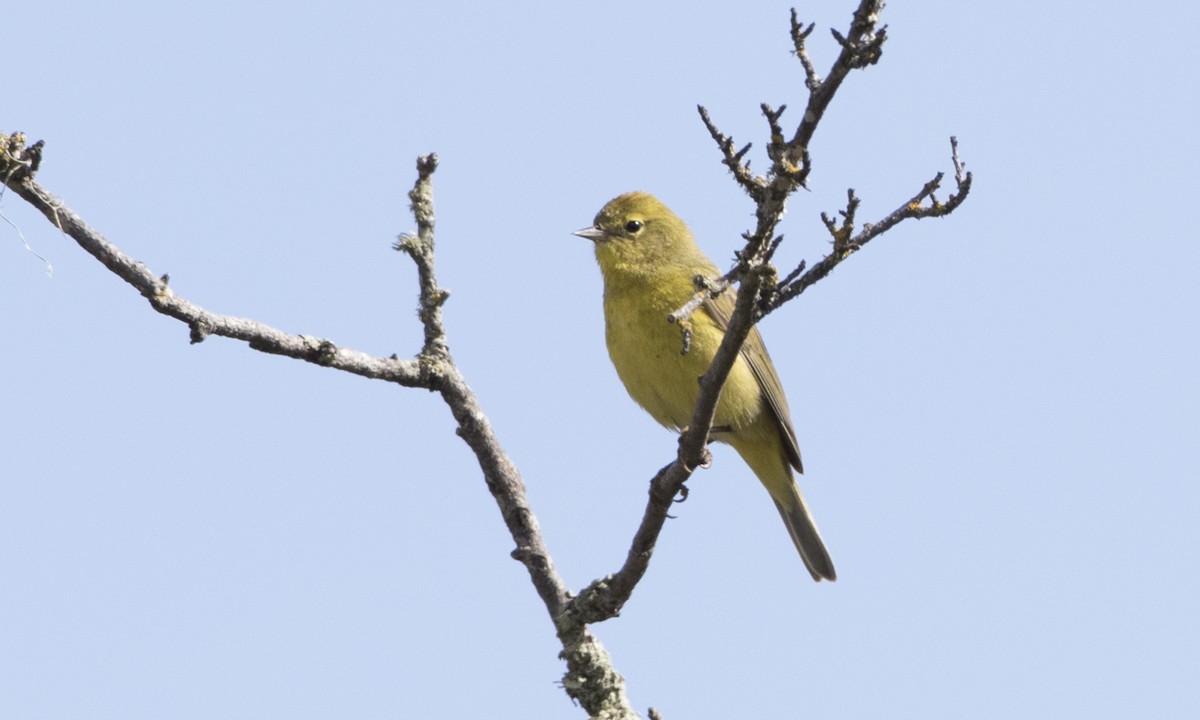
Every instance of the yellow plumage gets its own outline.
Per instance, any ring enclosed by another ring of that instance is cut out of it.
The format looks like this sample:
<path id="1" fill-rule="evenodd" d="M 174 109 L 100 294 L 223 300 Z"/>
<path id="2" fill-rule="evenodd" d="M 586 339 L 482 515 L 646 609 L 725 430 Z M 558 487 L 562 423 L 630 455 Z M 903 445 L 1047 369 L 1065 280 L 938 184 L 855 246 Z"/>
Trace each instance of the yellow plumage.
<path id="1" fill-rule="evenodd" d="M 609 202 L 597 215 L 593 226 L 575 233 L 595 242 L 596 257 L 604 278 L 604 306 L 608 352 L 629 395 L 659 423 L 680 430 L 689 423 L 699 390 L 698 379 L 708 368 L 721 341 L 735 301 L 729 292 L 705 303 L 691 316 L 691 347 L 685 355 L 680 327 L 667 322 L 666 317 L 695 295 L 694 276 L 718 277 L 721 273 L 700 250 L 686 224 L 653 196 L 637 192 L 624 194 Z M 716 411 L 712 438 L 732 445 L 769 491 L 801 556 L 814 579 L 837 579 L 832 563 L 791 472 L 803 471 L 784 392 L 756 327 L 748 337 L 724 387 Z"/>

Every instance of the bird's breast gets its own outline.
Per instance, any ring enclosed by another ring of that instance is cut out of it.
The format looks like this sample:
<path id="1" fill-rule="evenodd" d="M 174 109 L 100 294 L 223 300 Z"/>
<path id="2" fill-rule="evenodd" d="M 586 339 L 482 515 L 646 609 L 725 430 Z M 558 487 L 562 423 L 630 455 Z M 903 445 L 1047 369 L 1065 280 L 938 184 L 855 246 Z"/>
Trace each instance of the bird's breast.
<path id="1" fill-rule="evenodd" d="M 621 292 L 606 287 L 605 300 L 606 337 L 607 348 L 618 375 L 631 397 L 661 424 L 678 430 L 690 424 L 699 389 L 699 379 L 707 370 L 723 337 L 723 331 L 703 309 L 699 309 L 685 322 L 669 323 L 666 318 L 691 298 L 690 278 L 683 292 L 663 292 L 661 287 Z M 715 425 L 738 427 L 750 421 L 760 412 L 761 394 L 746 362 L 739 357 L 722 393 Z"/>

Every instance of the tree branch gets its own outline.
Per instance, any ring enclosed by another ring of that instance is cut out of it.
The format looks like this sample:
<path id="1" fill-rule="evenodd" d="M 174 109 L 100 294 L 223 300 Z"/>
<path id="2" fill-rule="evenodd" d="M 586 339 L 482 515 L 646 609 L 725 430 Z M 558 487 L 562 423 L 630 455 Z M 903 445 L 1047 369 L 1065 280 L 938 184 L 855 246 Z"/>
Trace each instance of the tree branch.
<path id="1" fill-rule="evenodd" d="M 255 350 L 290 357 L 375 379 L 440 392 L 458 424 L 458 433 L 473 451 L 516 547 L 511 555 L 526 567 L 532 582 L 555 625 L 567 666 L 562 685 L 593 717 L 637 718 L 626 697 L 623 680 L 603 647 L 584 625 L 565 612 L 569 595 L 545 545 L 536 517 L 528 503 L 522 478 L 497 439 L 474 394 L 451 357 L 440 310 L 450 294 L 437 284 L 434 260 L 434 219 L 431 177 L 437 166 L 436 155 L 423 156 L 417 162 L 418 178 L 409 196 L 418 229 L 416 235 L 403 235 L 393 246 L 411 257 L 418 268 L 420 318 L 424 328 L 424 345 L 414 361 L 377 357 L 310 336 L 290 334 L 251 319 L 215 314 L 175 294 L 168 286 L 168 275 L 159 277 L 104 238 L 58 198 L 33 180 L 41 157 L 42 142 L 26 147 L 23 134 L 0 135 L 0 173 L 5 185 L 44 214 L 58 228 L 146 298 L 154 310 L 188 324 L 193 344 L 215 335 L 246 341 Z"/>
<path id="2" fill-rule="evenodd" d="M 246 342 L 255 349 L 345 371 L 368 378 L 383 380 L 409 387 L 427 387 L 415 362 L 374 356 L 352 349 L 340 347 L 331 341 L 311 336 L 291 334 L 251 319 L 213 313 L 176 294 L 169 288 L 169 275 L 156 276 L 146 265 L 131 258 L 97 232 L 60 199 L 51 194 L 33 179 L 33 164 L 28 161 L 28 151 L 43 146 L 41 141 L 28 148 L 23 148 L 23 137 L 15 135 L 0 138 L 0 174 L 5 180 L 5 185 L 39 211 L 53 224 L 111 271 L 136 289 L 156 311 L 185 323 L 189 327 L 192 344 L 200 342 L 212 334 Z"/>
<path id="3" fill-rule="evenodd" d="M 720 131 L 713 122 L 706 108 L 702 105 L 698 105 L 697 109 L 703 122 L 724 156 L 722 162 L 729 168 L 735 179 L 751 197 L 757 201 L 761 195 L 766 182 L 761 176 L 757 176 L 750 170 L 749 161 L 742 161 L 753 145 L 748 144 L 736 151 L 733 139 Z"/>
<path id="4" fill-rule="evenodd" d="M 791 10 L 791 34 L 795 53 L 805 69 L 809 97 L 804 116 L 790 142 L 794 147 L 807 148 L 826 110 L 844 79 L 852 69 L 863 69 L 877 62 L 881 57 L 883 45 L 887 39 L 886 26 L 875 28 L 885 3 L 881 0 L 862 0 L 854 13 L 850 29 L 845 37 L 835 30 L 830 31 L 842 49 L 824 81 L 818 78 L 807 52 L 806 40 L 812 31 L 812 24 L 805 30 L 799 21 L 795 9 Z"/>
<path id="5" fill-rule="evenodd" d="M 840 224 L 823 212 L 821 217 L 833 239 L 831 252 L 805 273 L 803 263 L 785 278 L 770 289 L 759 309 L 760 317 L 774 311 L 829 274 L 837 265 L 871 241 L 905 220 L 947 216 L 960 206 L 970 192 L 973 177 L 959 157 L 957 139 L 951 136 L 952 162 L 955 168 L 956 191 L 943 203 L 933 194 L 940 188 L 945 173 L 938 172 L 917 194 L 876 223 L 866 224 L 855 234 L 855 217 L 860 201 L 853 189 L 848 190 L 847 208 L 840 212 L 842 219 Z"/>

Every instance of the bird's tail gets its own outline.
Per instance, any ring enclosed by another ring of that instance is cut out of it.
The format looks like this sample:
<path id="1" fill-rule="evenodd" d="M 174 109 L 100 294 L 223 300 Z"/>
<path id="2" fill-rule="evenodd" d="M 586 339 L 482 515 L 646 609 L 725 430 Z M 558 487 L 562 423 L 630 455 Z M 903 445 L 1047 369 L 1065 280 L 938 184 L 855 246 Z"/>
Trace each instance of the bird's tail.
<path id="1" fill-rule="evenodd" d="M 793 481 L 790 502 L 786 505 L 775 498 L 775 504 L 806 567 L 815 581 L 827 580 L 832 581 L 836 580 L 836 573 L 831 559 L 813 519 L 799 490 Z"/>
<path id="2" fill-rule="evenodd" d="M 719 439 L 732 445 L 751 468 L 770 494 L 807 569 L 816 581 L 837 579 L 833 563 L 792 473 L 793 464 L 799 470 L 798 458 L 792 463 L 785 454 L 782 435 L 773 422 L 761 418 L 755 424 Z"/>

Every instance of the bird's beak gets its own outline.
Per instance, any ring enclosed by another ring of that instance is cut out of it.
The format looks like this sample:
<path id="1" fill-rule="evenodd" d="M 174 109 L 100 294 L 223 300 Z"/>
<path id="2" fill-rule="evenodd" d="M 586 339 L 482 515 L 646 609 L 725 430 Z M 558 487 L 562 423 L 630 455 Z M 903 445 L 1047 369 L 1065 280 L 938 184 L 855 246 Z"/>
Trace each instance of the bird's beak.
<path id="1" fill-rule="evenodd" d="M 599 241 L 605 237 L 605 233 L 595 226 L 591 226 L 574 232 L 573 235 L 594 241 Z"/>

